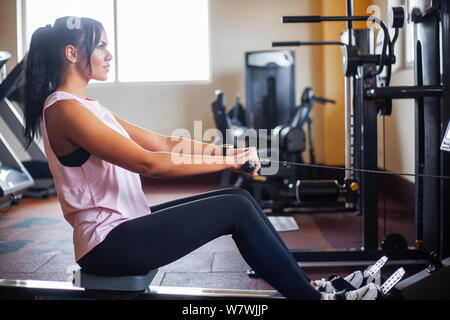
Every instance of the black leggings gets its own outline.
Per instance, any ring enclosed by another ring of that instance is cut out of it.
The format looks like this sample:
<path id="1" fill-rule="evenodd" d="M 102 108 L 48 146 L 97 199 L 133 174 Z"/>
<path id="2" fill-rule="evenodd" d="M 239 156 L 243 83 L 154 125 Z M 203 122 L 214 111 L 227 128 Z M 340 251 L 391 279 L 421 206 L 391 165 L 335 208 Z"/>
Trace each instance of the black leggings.
<path id="1" fill-rule="evenodd" d="M 252 269 L 285 297 L 291 299 L 320 299 L 321 295 L 310 285 L 310 280 L 297 263 L 281 238 L 255 200 L 247 191 L 237 188 L 228 188 L 204 193 L 167 202 L 151 207 L 152 213 L 120 224 L 109 233 L 106 238 L 77 262 L 86 272 L 108 275 L 145 274 L 151 270 L 168 264 L 184 256 L 212 240 L 224 235 L 231 234 L 243 258 Z"/>

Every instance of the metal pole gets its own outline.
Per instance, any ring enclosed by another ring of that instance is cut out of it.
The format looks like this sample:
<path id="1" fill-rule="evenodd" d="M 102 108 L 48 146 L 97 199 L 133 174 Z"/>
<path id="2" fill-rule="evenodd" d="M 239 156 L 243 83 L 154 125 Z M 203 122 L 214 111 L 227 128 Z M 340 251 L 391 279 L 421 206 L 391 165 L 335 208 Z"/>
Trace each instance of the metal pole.
<path id="1" fill-rule="evenodd" d="M 345 130 L 346 134 L 345 143 L 345 167 L 347 168 L 354 169 L 354 162 L 353 158 L 354 154 L 353 149 L 354 127 L 354 105 L 353 100 L 354 92 L 353 77 L 346 77 L 345 86 Z M 347 171 L 345 180 L 353 178 L 353 171 Z"/>
<path id="2" fill-rule="evenodd" d="M 450 50 L 450 2 L 443 0 L 441 2 L 442 11 L 441 15 L 442 23 L 442 41 L 443 77 L 442 81 L 444 86 L 443 97 L 441 108 L 441 124 L 443 132 L 445 132 L 447 126 L 450 122 Z M 442 259 L 450 256 L 450 197 L 448 197 L 450 190 L 450 181 L 442 180 L 440 187 L 441 202 L 440 209 L 440 253 Z M 440 175 L 450 175 L 450 153 L 442 151 L 441 154 L 441 168 Z"/>
<path id="3" fill-rule="evenodd" d="M 351 47 L 353 44 L 353 23 L 352 21 L 348 21 L 347 25 L 348 27 L 348 37 L 349 35 L 348 43 Z M 346 7 L 347 15 L 348 17 L 353 16 L 353 0 L 347 0 L 346 3 Z"/>
<path id="4" fill-rule="evenodd" d="M 346 135 L 345 140 L 345 167 L 348 168 L 354 169 L 354 101 L 353 103 L 354 95 L 354 88 L 353 77 L 350 76 L 345 78 L 345 131 Z M 351 46 L 353 45 L 353 22 L 349 20 L 347 24 L 348 30 L 347 29 L 348 37 L 348 45 Z M 349 17 L 353 16 L 353 0 L 347 0 L 346 3 L 347 16 Z M 346 171 L 345 180 L 354 180 L 354 171 Z M 353 208 L 354 204 L 352 203 L 346 203 L 346 208 Z"/>

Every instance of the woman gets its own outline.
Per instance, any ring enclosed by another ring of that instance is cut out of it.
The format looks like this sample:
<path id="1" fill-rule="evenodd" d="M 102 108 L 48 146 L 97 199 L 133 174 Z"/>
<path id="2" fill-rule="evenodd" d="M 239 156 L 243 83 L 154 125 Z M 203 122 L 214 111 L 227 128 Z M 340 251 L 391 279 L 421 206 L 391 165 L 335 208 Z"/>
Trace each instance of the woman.
<path id="1" fill-rule="evenodd" d="M 149 208 L 142 190 L 139 175 L 165 177 L 189 176 L 230 169 L 243 174 L 256 175 L 261 166 L 255 149 L 232 149 L 223 157 L 221 147 L 183 139 L 176 140 L 145 130 L 125 121 L 94 100 L 84 98 L 89 80 L 106 80 L 112 58 L 103 26 L 97 21 L 85 18 L 64 17 L 56 20 L 54 26 L 41 27 L 33 34 L 27 59 L 25 95 L 26 136 L 30 142 L 42 129 L 45 149 L 64 217 L 75 228 L 73 237 L 76 262 L 88 273 L 108 275 L 145 274 L 150 270 L 171 263 L 206 243 L 222 235 L 231 234 L 242 256 L 253 269 L 284 296 L 293 299 L 332 299 L 340 296 L 318 292 L 333 286 L 327 281 L 312 282 L 301 269 L 261 209 L 248 192 L 238 189 L 219 190 L 177 200 Z M 177 143 L 191 144 L 190 150 L 212 150 L 212 155 L 180 154 L 184 161 L 175 165 L 173 149 Z M 257 164 L 252 174 L 241 171 L 242 164 L 249 160 Z M 350 297 L 348 292 L 341 297 Z"/>

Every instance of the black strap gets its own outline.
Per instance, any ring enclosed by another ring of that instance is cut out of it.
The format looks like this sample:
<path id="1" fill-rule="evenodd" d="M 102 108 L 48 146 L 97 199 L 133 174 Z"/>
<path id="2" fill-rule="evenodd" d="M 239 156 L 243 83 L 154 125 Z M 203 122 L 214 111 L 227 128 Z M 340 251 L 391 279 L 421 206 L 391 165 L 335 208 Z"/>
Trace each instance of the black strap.
<path id="1" fill-rule="evenodd" d="M 335 300 L 346 300 L 346 299 L 345 293 L 348 291 L 344 290 L 341 290 L 343 291 L 339 291 L 335 293 Z"/>
<path id="2" fill-rule="evenodd" d="M 345 290 L 348 291 L 352 291 L 357 289 L 353 286 L 347 281 L 340 277 L 335 277 L 335 278 L 331 280 L 331 283 L 336 290 L 339 291 Z"/>

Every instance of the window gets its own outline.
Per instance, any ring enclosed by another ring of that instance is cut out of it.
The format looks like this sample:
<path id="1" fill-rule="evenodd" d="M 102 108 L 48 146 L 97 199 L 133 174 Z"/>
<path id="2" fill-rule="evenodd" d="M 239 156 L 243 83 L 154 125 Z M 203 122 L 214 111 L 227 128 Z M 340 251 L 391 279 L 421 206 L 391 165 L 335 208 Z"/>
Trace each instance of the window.
<path id="1" fill-rule="evenodd" d="M 209 46 L 208 9 L 206 0 L 155 0 L 151 1 L 127 0 L 117 0 L 118 60 L 118 81 L 170 81 L 209 80 Z"/>
<path id="2" fill-rule="evenodd" d="M 210 77 L 209 18 L 208 0 L 52 0 L 24 0 L 24 29 L 25 45 L 28 49 L 32 34 L 37 28 L 54 22 L 56 18 L 63 16 L 81 16 L 93 18 L 101 22 L 104 26 L 108 38 L 110 50 L 114 58 L 108 82 L 130 82 L 209 81 Z"/>

